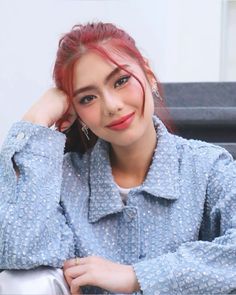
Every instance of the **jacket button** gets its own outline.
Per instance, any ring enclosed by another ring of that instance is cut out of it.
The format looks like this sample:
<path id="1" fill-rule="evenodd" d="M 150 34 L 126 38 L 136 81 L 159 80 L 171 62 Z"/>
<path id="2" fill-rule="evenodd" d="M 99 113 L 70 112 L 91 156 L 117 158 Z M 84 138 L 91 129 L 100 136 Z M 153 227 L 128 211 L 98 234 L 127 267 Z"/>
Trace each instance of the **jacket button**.
<path id="1" fill-rule="evenodd" d="M 128 221 L 130 221 L 135 218 L 137 212 L 136 211 L 134 208 L 130 209 L 132 208 L 127 208 L 125 214 L 125 219 Z"/>
<path id="2" fill-rule="evenodd" d="M 127 215 L 132 219 L 135 217 L 136 213 L 137 212 L 129 211 L 128 210 Z"/>
<path id="3" fill-rule="evenodd" d="M 23 132 L 21 132 L 17 134 L 16 139 L 19 140 L 20 140 L 24 139 L 25 135 Z"/>

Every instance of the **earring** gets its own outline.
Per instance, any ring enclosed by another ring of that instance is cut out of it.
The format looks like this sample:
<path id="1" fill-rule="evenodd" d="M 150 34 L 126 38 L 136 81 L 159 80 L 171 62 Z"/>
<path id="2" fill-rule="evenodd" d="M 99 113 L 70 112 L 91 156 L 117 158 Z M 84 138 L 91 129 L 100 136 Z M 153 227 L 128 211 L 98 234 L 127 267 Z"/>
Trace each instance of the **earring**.
<path id="1" fill-rule="evenodd" d="M 87 126 L 84 122 L 81 122 L 82 126 L 82 128 L 81 129 L 85 136 L 86 136 L 87 140 L 90 140 L 89 136 L 88 131 L 89 130 Z"/>
<path id="2" fill-rule="evenodd" d="M 153 84 L 151 89 L 152 91 L 153 96 L 154 96 L 159 99 L 162 100 L 163 100 L 163 99 L 160 94 L 158 87 L 158 84 L 156 80 L 154 83 L 155 84 Z"/>

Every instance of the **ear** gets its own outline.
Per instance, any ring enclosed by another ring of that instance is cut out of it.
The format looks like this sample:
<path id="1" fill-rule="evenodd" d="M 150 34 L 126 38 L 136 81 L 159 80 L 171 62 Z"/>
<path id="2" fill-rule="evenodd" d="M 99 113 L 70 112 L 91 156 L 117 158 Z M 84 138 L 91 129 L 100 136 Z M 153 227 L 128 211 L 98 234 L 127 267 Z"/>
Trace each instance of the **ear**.
<path id="1" fill-rule="evenodd" d="M 156 78 L 149 64 L 149 63 L 148 59 L 144 58 L 143 58 L 145 63 L 144 64 L 144 70 L 147 78 L 151 87 L 156 83 Z"/>

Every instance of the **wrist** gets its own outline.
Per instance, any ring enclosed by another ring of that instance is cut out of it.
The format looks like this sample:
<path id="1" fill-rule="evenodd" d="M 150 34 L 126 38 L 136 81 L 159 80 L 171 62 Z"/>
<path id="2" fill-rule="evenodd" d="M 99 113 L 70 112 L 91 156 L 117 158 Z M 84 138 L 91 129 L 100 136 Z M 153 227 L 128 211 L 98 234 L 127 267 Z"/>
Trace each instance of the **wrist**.
<path id="1" fill-rule="evenodd" d="M 46 127 L 50 127 L 50 124 L 48 122 L 47 123 L 45 119 L 41 118 L 34 118 L 26 114 L 27 115 L 24 115 L 22 119 L 23 121 L 27 121 L 34 124 L 40 125 Z"/>

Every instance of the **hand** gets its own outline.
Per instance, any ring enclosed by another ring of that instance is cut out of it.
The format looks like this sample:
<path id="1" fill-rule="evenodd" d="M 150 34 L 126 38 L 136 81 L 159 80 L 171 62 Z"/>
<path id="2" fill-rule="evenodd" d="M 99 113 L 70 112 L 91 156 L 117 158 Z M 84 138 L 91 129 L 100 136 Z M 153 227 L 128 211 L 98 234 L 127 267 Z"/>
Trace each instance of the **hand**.
<path id="1" fill-rule="evenodd" d="M 54 124 L 58 125 L 58 121 L 62 121 L 61 129 L 63 131 L 69 128 L 73 123 L 77 117 L 76 113 L 72 105 L 67 113 L 69 105 L 68 99 L 66 94 L 62 91 L 56 88 L 51 88 L 45 92 L 42 96 L 28 111 L 22 118 L 25 121 L 29 121 L 33 123 L 45 126 L 50 127 Z"/>
<path id="2" fill-rule="evenodd" d="M 138 291 L 140 288 L 134 271 L 132 265 L 125 265 L 113 262 L 103 258 L 95 256 L 91 256 L 83 258 L 77 258 L 80 263 L 76 263 L 76 259 L 72 259 L 65 261 L 63 269 L 66 280 L 70 287 L 71 294 L 80 294 L 79 287 L 87 285 L 100 287 L 111 292 L 120 293 L 132 293 Z"/>

